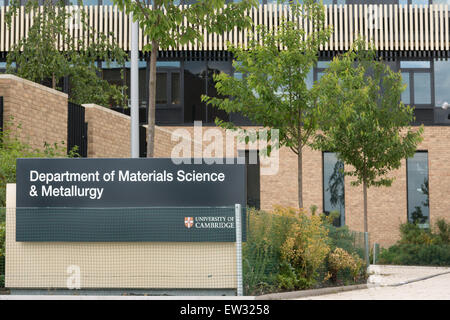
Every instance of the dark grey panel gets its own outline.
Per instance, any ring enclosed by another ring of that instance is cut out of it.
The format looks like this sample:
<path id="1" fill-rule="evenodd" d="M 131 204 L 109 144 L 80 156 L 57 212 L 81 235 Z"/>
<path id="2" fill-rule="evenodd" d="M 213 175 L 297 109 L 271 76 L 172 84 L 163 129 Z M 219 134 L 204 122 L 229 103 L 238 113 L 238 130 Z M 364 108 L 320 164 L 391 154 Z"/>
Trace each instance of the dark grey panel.
<path id="1" fill-rule="evenodd" d="M 156 124 L 158 125 L 165 124 L 183 124 L 184 121 L 183 116 L 183 109 L 181 108 L 157 108 L 155 111 Z"/>
<path id="2" fill-rule="evenodd" d="M 91 242 L 126 242 L 143 241 L 166 242 L 198 242 L 202 241 L 219 242 L 226 242 L 235 241 L 234 207 L 223 207 L 221 208 L 110 208 L 106 209 L 92 208 L 17 208 L 16 241 L 51 242 L 56 241 Z M 216 225 L 200 228 L 196 227 L 199 217 L 203 220 L 210 218 L 220 220 Z M 186 228 L 185 221 L 187 217 L 193 218 L 194 223 L 191 228 Z"/>
<path id="3" fill-rule="evenodd" d="M 450 123 L 450 110 L 445 110 L 439 107 L 436 107 L 434 110 L 434 123 L 437 124 L 445 124 L 449 125 Z"/>
<path id="4" fill-rule="evenodd" d="M 415 118 L 414 124 L 433 124 L 434 122 L 434 109 L 416 109 L 418 108 L 414 109 L 414 115 L 416 119 Z"/>

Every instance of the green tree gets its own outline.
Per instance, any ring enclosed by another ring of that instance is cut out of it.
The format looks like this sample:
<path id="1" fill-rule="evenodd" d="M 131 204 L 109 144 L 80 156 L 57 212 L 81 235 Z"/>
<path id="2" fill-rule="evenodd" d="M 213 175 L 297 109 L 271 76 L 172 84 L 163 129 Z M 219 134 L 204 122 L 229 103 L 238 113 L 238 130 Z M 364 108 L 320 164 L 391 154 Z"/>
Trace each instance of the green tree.
<path id="1" fill-rule="evenodd" d="M 244 12 L 259 3 L 255 0 L 245 0 L 235 3 L 229 3 L 225 0 L 199 0 L 185 7 L 178 5 L 180 1 L 172 0 L 152 0 L 152 6 L 147 6 L 145 0 L 113 0 L 117 5 L 128 13 L 133 13 L 133 19 L 138 21 L 144 35 L 149 36 L 149 42 L 143 49 L 151 52 L 149 86 L 148 139 L 147 157 L 153 157 L 154 153 L 156 88 L 156 67 L 158 50 L 167 50 L 171 47 L 197 42 L 201 43 L 203 39 L 203 31 L 221 33 L 232 30 L 235 26 L 239 28 L 249 27 L 252 21 Z M 185 19 L 189 24 L 184 24 Z"/>
<path id="2" fill-rule="evenodd" d="M 124 63 L 127 54 L 113 41 L 110 42 L 110 34 L 100 33 L 93 29 L 89 23 L 81 2 L 78 10 L 70 10 L 63 1 L 44 0 L 40 6 L 37 0 L 27 1 L 25 8 L 25 12 L 34 14 L 33 22 L 26 36 L 13 46 L 7 57 L 7 73 L 14 73 L 23 78 L 59 89 L 58 84 L 61 78 L 69 77 L 70 85 L 69 100 L 75 103 L 94 103 L 106 106 L 113 104 L 123 105 L 126 100 L 124 93 L 125 88 L 110 84 L 99 76 L 101 71 L 96 64 L 98 60 L 103 60 L 108 64 L 114 61 L 120 64 Z M 20 1 L 12 1 L 6 16 L 8 24 L 11 28 L 12 19 L 19 13 Z M 75 25 L 84 31 L 84 37 L 74 38 L 70 31 Z"/>
<path id="3" fill-rule="evenodd" d="M 352 176 L 356 178 L 352 185 L 362 185 L 364 200 L 364 231 L 368 233 L 367 216 L 367 189 L 373 186 L 390 186 L 394 179 L 387 176 L 390 171 L 401 167 L 401 160 L 414 155 L 417 145 L 421 142 L 422 126 L 417 130 L 413 130 L 410 125 L 413 120 L 413 109 L 409 106 L 405 106 L 401 101 L 401 92 L 405 90 L 400 73 L 392 71 L 388 65 L 378 60 L 373 49 L 364 50 L 364 44 L 361 40 L 357 40 L 350 51 L 344 54 L 334 58 L 325 74 L 315 88 L 318 93 L 318 108 L 321 115 L 320 127 L 321 131 L 317 136 L 316 147 L 337 153 L 337 158 L 347 164 L 345 175 Z"/>
<path id="4" fill-rule="evenodd" d="M 289 21 L 282 21 L 274 31 L 269 30 L 266 26 L 259 26 L 258 34 L 250 36 L 247 50 L 237 47 L 231 47 L 235 60 L 233 64 L 236 71 L 245 75 L 241 78 L 236 78 L 222 73 L 214 77 L 216 88 L 221 97 L 203 97 L 204 101 L 229 113 L 234 112 L 242 114 L 254 123 L 279 130 L 279 146 L 285 146 L 289 148 L 297 155 L 298 163 L 298 207 L 303 208 L 302 150 L 316 131 L 318 114 L 316 108 L 314 92 L 307 82 L 308 75 L 317 61 L 320 45 L 325 43 L 330 37 L 331 29 L 324 27 L 324 8 L 322 4 L 309 1 L 303 1 L 303 6 L 291 4 L 293 19 Z M 314 32 L 308 34 L 295 22 L 301 19 L 308 19 L 316 27 Z M 226 128 L 236 128 L 235 123 L 216 121 L 216 123 Z"/>

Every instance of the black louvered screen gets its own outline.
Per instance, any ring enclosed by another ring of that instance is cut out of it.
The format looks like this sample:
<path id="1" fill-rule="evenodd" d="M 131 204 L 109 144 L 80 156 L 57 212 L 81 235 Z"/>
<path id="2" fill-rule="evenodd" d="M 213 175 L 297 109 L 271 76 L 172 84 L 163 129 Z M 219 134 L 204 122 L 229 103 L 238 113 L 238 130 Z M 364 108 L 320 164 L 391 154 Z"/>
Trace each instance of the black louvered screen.
<path id="1" fill-rule="evenodd" d="M 4 125 L 3 123 L 4 119 L 2 118 L 4 118 L 3 114 L 4 112 L 3 97 L 0 97 L 0 131 L 4 130 L 3 129 L 3 125 Z"/>
<path id="2" fill-rule="evenodd" d="M 85 121 L 85 110 L 83 106 L 79 105 L 69 102 L 68 105 L 68 152 L 77 146 L 77 153 L 82 157 L 87 157 L 87 149 L 88 145 L 87 134 L 87 127 L 88 125 Z"/>
<path id="3" fill-rule="evenodd" d="M 147 158 L 147 140 L 146 142 L 147 135 L 147 131 L 145 127 L 143 126 L 139 126 L 139 152 L 139 157 L 145 158 L 146 156 Z"/>

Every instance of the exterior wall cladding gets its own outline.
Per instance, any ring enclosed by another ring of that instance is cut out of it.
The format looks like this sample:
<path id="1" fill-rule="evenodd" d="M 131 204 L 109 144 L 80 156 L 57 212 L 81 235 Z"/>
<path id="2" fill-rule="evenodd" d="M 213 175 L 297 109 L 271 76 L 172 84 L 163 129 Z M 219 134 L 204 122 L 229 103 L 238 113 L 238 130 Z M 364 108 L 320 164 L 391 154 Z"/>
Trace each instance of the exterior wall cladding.
<path id="1" fill-rule="evenodd" d="M 430 5 L 417 5 L 415 0 L 395 1 L 346 1 L 347 5 L 341 5 L 341 1 L 329 0 L 326 7 L 326 24 L 334 26 L 334 32 L 329 42 L 322 47 L 321 60 L 330 60 L 334 55 L 348 50 L 356 37 L 360 36 L 373 43 L 381 56 L 397 70 L 402 70 L 411 81 L 409 85 L 411 104 L 416 105 L 417 124 L 425 123 L 424 138 L 417 151 L 427 151 L 429 209 L 430 225 L 434 225 L 437 219 L 444 218 L 450 221 L 450 152 L 450 123 L 448 111 L 439 108 L 443 101 L 434 93 L 448 91 L 434 70 L 450 70 L 437 65 L 436 61 L 448 61 L 449 66 L 450 40 L 449 6 L 443 1 L 429 1 Z M 193 133 L 192 120 L 202 120 L 209 123 L 212 119 L 192 106 L 199 100 L 199 95 L 210 88 L 208 83 L 201 83 L 202 88 L 195 90 L 188 86 L 197 81 L 194 63 L 212 61 L 211 68 L 231 71 L 231 56 L 227 51 L 226 42 L 246 47 L 250 30 L 236 30 L 222 34 L 204 34 L 204 43 L 181 46 L 173 50 L 159 53 L 159 62 L 169 62 L 159 68 L 157 72 L 166 73 L 168 93 L 173 83 L 173 74 L 179 72 L 180 92 L 176 99 L 167 93 L 166 105 L 157 106 L 157 123 L 155 153 L 156 157 L 170 157 L 173 146 L 178 142 L 172 141 L 172 131 L 183 128 Z M 399 225 L 408 221 L 408 194 L 407 163 L 405 158 L 401 168 L 390 174 L 396 178 L 391 188 L 370 188 L 368 201 L 370 241 L 386 246 L 393 245 L 399 238 Z M 89 148 L 88 157 L 129 157 L 129 120 L 91 107 L 86 106 L 86 119 L 89 123 Z M 279 171 L 277 175 L 260 175 L 260 204 L 262 209 L 269 210 L 275 205 L 297 206 L 297 156 L 283 147 L 280 151 Z M 305 209 L 317 204 L 319 212 L 324 209 L 323 156 L 321 152 L 306 149 L 304 153 L 303 176 L 303 186 Z M 128 17 L 114 6 L 89 6 L 85 9 L 90 19 L 90 24 L 100 32 L 114 32 L 121 47 L 129 51 Z M 345 223 L 351 230 L 363 231 L 363 188 L 350 186 L 351 178 L 345 177 Z M 281 4 L 263 4 L 248 13 L 255 25 L 264 24 L 272 28 L 277 26 L 281 17 L 289 18 L 289 7 Z M 4 53 L 26 33 L 31 18 L 24 12 L 18 16 L 13 31 L 7 28 L 4 20 L 0 21 L 0 51 Z M 416 103 L 422 86 L 414 87 L 415 75 L 429 72 L 429 101 Z M 403 61 L 429 61 L 428 71 L 419 66 L 402 69 L 401 62 Z M 9 112 L 7 106 L 16 94 L 4 93 L 5 115 Z M 63 129 L 61 136 L 54 136 L 56 141 L 64 140 L 66 132 L 66 127 L 52 129 L 53 134 Z M 140 32 L 139 51 L 150 41 Z M 146 82 L 148 75 L 148 56 L 143 53 L 147 74 L 140 79 L 141 84 Z M 145 101 L 149 95 L 145 86 L 140 92 L 140 100 Z M 5 80 L 0 80 L 0 90 L 12 86 Z M 217 67 L 217 61 L 228 62 L 229 66 Z M 113 78 L 114 70 L 108 69 L 106 78 Z M 35 140 L 43 136 L 37 132 L 30 132 Z M 312 30 L 310 24 L 301 25 L 308 33 Z M 322 70 L 315 68 L 314 81 Z M 79 36 L 79 29 L 73 28 L 73 36 Z M 0 7 L 0 15 L 4 16 L 6 8 Z M 92 125 L 95 121 L 100 122 L 95 129 Z M 111 148 L 105 147 L 109 142 L 114 144 Z M 177 107 L 168 105 L 175 100 Z M 94 147 L 96 140 L 102 147 Z M 108 118 L 114 126 L 107 124 Z M 181 62 L 178 66 L 173 61 Z"/>

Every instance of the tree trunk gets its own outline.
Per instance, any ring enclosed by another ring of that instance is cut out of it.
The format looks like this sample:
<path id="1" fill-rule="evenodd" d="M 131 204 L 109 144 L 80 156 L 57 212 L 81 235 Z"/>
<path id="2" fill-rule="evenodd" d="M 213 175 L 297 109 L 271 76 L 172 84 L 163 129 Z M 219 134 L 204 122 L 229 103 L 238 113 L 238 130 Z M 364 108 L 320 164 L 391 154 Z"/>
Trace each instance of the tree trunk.
<path id="1" fill-rule="evenodd" d="M 300 109 L 298 111 L 298 120 L 297 137 L 297 141 L 298 145 L 297 149 L 298 151 L 297 155 L 298 163 L 298 204 L 299 208 L 303 208 L 303 198 L 302 194 L 303 194 L 302 190 L 303 192 L 302 165 L 302 149 L 303 145 L 302 138 L 302 113 Z"/>
<path id="2" fill-rule="evenodd" d="M 369 255 L 370 255 L 369 250 L 369 244 L 368 223 L 368 219 L 367 198 L 367 185 L 366 181 L 363 181 L 363 188 L 364 208 L 364 245 L 365 249 L 364 252 L 365 259 L 367 266 L 370 264 L 370 260 Z"/>
<path id="3" fill-rule="evenodd" d="M 148 128 L 147 151 L 147 157 L 151 158 L 154 157 L 154 150 L 155 128 L 155 119 L 156 97 L 156 66 L 158 49 L 159 43 L 153 40 L 152 43 L 151 57 L 150 62 L 149 92 L 148 115 Z"/>
<path id="4" fill-rule="evenodd" d="M 368 232 L 368 222 L 367 197 L 367 184 L 364 180 L 363 185 L 363 189 L 364 207 L 364 232 Z"/>
<path id="5" fill-rule="evenodd" d="M 303 191 L 302 185 L 303 187 L 302 180 L 302 150 L 300 147 L 298 153 L 297 159 L 298 157 L 298 202 L 299 208 L 303 208 L 303 204 L 302 189 Z"/>
<path id="6" fill-rule="evenodd" d="M 56 80 L 55 75 L 56 74 L 52 73 L 52 89 L 55 89 L 56 91 Z"/>

